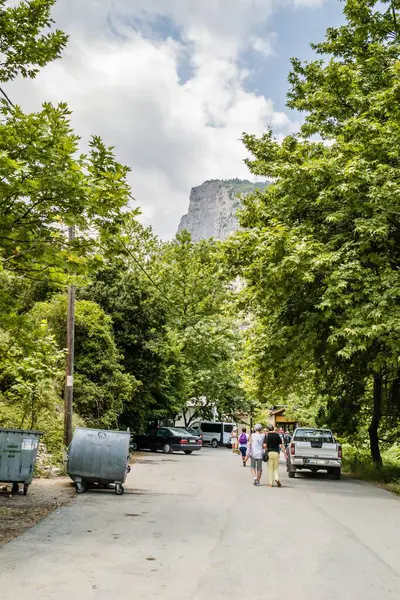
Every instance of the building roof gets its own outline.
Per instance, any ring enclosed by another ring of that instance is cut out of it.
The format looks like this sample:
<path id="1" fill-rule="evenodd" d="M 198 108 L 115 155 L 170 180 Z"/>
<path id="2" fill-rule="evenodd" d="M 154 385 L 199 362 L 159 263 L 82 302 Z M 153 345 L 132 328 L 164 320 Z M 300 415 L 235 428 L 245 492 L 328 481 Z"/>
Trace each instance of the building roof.
<path id="1" fill-rule="evenodd" d="M 286 410 L 286 408 L 279 408 L 281 409 L 272 410 L 269 412 L 270 416 L 275 415 L 283 414 Z"/>

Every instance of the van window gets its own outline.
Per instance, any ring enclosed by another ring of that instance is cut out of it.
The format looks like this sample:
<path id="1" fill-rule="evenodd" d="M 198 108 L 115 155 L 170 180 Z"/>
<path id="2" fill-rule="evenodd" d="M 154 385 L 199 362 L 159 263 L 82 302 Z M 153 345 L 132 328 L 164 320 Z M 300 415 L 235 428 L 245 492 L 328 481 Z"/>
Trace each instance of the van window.
<path id="1" fill-rule="evenodd" d="M 231 424 L 224 424 L 224 431 L 227 433 L 231 433 L 233 429 L 233 425 Z"/>
<path id="2" fill-rule="evenodd" d="M 210 423 L 202 422 L 201 424 L 201 428 L 204 433 L 221 433 L 221 423 Z"/>

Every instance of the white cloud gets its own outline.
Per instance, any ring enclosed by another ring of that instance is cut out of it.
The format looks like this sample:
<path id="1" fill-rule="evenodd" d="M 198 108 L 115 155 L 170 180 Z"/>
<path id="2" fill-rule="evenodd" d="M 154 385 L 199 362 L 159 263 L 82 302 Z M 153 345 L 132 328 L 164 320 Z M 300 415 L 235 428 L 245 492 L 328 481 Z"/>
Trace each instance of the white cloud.
<path id="1" fill-rule="evenodd" d="M 54 15 L 57 25 L 72 35 L 63 59 L 46 67 L 34 82 L 19 82 L 10 87 L 13 97 L 27 109 L 36 109 L 43 100 L 67 100 L 74 112 L 73 125 L 85 139 L 92 133 L 100 133 L 106 142 L 115 146 L 118 158 L 132 166 L 131 182 L 133 195 L 142 209 L 144 222 L 153 224 L 159 234 L 167 238 L 174 234 L 181 215 L 186 212 L 190 188 L 210 178 L 249 177 L 243 162 L 244 149 L 239 140 L 243 131 L 261 134 L 270 124 L 281 134 L 296 127 L 285 114 L 275 111 L 271 100 L 246 90 L 247 71 L 239 66 L 240 53 L 250 47 L 266 56 L 272 51 L 271 34 L 267 29 L 268 20 L 277 0 L 131 0 L 59 0 Z M 168 19 L 181 34 L 175 40 L 159 34 L 162 20 Z M 180 79 L 184 65 L 190 66 L 186 80 Z M 308 0 L 292 0 L 297 4 Z"/>
<path id="2" fill-rule="evenodd" d="M 265 57 L 271 56 L 275 54 L 274 46 L 276 35 L 272 34 L 267 37 L 255 37 L 252 41 L 251 45 L 254 50 Z"/>
<path id="3" fill-rule="evenodd" d="M 321 6 L 327 1 L 325 0 L 293 0 L 293 5 L 296 7 L 309 7 L 313 8 Z"/>

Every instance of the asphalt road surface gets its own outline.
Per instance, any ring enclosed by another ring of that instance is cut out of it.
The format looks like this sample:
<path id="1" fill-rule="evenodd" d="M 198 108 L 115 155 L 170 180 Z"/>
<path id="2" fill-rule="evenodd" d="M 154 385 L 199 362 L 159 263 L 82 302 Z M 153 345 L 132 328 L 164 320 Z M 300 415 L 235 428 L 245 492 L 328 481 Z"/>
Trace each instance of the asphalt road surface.
<path id="1" fill-rule="evenodd" d="M 378 488 L 350 480 L 333 481 L 322 476 L 300 476 L 293 480 L 287 479 L 281 464 L 283 488 L 253 487 L 249 468 L 241 467 L 240 459 L 224 449 L 203 449 L 200 453 L 189 456 L 179 455 L 145 454 L 133 468 L 126 485 L 126 493 L 120 497 L 109 491 L 90 492 L 77 497 L 71 505 L 58 510 L 33 529 L 0 549 L 0 600 L 31 598 L 39 600 L 157 600 L 254 599 L 337 600 L 400 600 L 400 499 Z"/>

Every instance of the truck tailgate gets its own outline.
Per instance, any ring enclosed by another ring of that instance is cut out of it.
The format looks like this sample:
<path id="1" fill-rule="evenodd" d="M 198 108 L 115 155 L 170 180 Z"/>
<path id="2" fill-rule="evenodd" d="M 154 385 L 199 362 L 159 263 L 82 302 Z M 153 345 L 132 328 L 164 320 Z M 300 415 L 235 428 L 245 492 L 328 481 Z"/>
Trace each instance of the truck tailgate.
<path id="1" fill-rule="evenodd" d="M 325 442 L 321 444 L 307 441 L 299 441 L 295 443 L 295 456 L 304 457 L 316 457 L 324 459 L 333 459 L 338 458 L 338 447 L 337 443 L 329 443 Z"/>

